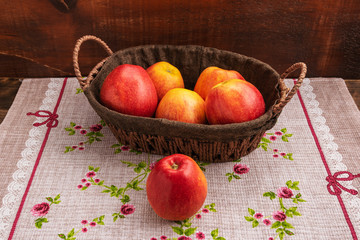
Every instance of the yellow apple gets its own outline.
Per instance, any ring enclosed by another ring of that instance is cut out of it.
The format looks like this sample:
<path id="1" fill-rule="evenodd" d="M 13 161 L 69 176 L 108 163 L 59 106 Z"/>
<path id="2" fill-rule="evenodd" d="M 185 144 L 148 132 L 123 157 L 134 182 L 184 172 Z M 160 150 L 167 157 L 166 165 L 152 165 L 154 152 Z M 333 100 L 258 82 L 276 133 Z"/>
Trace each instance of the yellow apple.
<path id="1" fill-rule="evenodd" d="M 167 62 L 163 61 L 156 63 L 152 65 L 146 70 L 148 73 L 153 82 L 156 89 L 158 95 L 158 99 L 161 100 L 166 93 L 170 90 L 174 88 L 184 88 L 184 82 L 181 74 L 179 70 L 174 66 Z"/>

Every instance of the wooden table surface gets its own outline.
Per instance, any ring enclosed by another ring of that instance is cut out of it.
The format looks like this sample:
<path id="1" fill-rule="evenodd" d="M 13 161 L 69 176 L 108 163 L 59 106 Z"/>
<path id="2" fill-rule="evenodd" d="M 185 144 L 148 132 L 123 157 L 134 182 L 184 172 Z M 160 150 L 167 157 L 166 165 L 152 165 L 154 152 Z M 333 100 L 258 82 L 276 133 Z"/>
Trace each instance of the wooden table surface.
<path id="1" fill-rule="evenodd" d="M 0 95 L 0 123 L 2 122 L 6 115 L 12 103 L 21 84 L 21 80 L 16 78 L 0 78 L 0 90 L 1 88 Z M 360 79 L 346 79 L 345 82 L 349 90 L 349 91 L 358 107 L 360 110 Z"/>

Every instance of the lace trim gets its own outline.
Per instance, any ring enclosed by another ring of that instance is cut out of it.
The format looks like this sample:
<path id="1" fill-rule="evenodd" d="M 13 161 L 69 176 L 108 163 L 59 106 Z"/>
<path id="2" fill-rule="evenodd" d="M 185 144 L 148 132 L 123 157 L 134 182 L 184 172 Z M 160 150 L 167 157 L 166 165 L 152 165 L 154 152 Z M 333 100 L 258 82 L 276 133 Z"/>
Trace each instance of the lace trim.
<path id="1" fill-rule="evenodd" d="M 330 169 L 332 174 L 341 171 L 347 171 L 347 167 L 342 161 L 342 155 L 338 151 L 338 145 L 334 141 L 334 136 L 330 132 L 330 128 L 326 124 L 326 119 L 322 115 L 323 111 L 319 107 L 319 103 L 316 99 L 316 95 L 313 93 L 313 89 L 308 78 L 304 79 L 304 80 L 300 90 L 314 129 L 321 145 L 321 147 L 328 165 Z M 342 191 L 341 196 L 345 205 L 350 218 L 353 225 L 356 233 L 360 234 L 360 199 L 355 195 L 353 195 L 345 191 Z M 345 188 L 357 190 L 352 184 L 352 181 L 342 181 L 341 183 Z"/>
<path id="2" fill-rule="evenodd" d="M 10 232 L 11 228 L 11 224 L 13 221 L 29 179 L 40 149 L 43 138 L 47 130 L 46 124 L 38 127 L 33 126 L 29 133 L 29 137 L 25 144 L 25 149 L 21 153 L 21 159 L 17 163 L 18 169 L 12 174 L 13 180 L 7 187 L 8 193 L 2 198 L 2 205 L 0 209 L 0 239 L 6 239 Z M 50 80 L 47 91 L 45 92 L 45 96 L 39 109 L 43 110 L 52 111 L 56 104 L 61 88 L 61 81 L 55 78 Z M 43 121 L 41 117 L 36 117 L 34 123 Z"/>

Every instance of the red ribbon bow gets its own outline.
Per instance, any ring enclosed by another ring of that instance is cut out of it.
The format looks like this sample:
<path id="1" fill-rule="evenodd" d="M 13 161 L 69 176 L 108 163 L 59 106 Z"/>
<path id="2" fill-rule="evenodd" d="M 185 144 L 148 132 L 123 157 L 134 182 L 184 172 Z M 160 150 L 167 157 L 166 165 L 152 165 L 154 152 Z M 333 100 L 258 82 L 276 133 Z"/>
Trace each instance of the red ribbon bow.
<path id="1" fill-rule="evenodd" d="M 338 181 L 350 181 L 356 178 L 360 177 L 360 174 L 354 175 L 352 173 L 345 171 L 339 171 L 341 172 L 337 172 L 333 175 L 330 175 L 326 177 L 326 179 L 329 183 L 328 182 L 327 188 L 330 194 L 335 195 L 339 195 L 342 193 L 341 189 L 353 195 L 357 195 L 358 193 L 358 191 L 351 189 L 346 188 L 339 183 Z M 349 176 L 345 177 L 339 177 L 337 176 L 341 175 L 343 174 L 347 174 Z"/>
<path id="2" fill-rule="evenodd" d="M 52 128 L 57 126 L 58 124 L 58 119 L 57 121 L 58 115 L 59 114 L 54 114 L 49 111 L 44 110 L 40 110 L 34 113 L 28 112 L 27 115 L 33 115 L 37 117 L 46 117 L 48 118 L 44 121 L 40 123 L 35 123 L 32 125 L 37 127 L 46 124 L 47 127 Z"/>

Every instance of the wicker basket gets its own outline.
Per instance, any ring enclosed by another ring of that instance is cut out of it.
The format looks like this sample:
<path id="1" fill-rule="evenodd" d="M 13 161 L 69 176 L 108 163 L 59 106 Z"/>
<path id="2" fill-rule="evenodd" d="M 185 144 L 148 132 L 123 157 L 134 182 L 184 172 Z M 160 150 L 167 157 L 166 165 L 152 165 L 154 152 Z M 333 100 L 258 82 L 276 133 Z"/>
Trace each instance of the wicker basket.
<path id="1" fill-rule="evenodd" d="M 284 106 L 289 102 L 300 86 L 306 73 L 306 65 L 302 63 L 296 63 L 280 76 L 277 72 L 268 65 L 253 58 L 227 51 L 192 45 L 181 46 L 161 45 L 148 45 L 129 48 L 113 53 L 106 43 L 94 36 L 87 35 L 78 40 L 74 48 L 73 61 L 75 74 L 89 102 L 96 112 L 107 124 L 115 136 L 121 144 L 129 145 L 131 149 L 154 154 L 167 155 L 177 153 L 185 154 L 197 160 L 205 162 L 223 162 L 232 161 L 248 154 L 256 149 L 264 133 L 274 126 Z M 99 93 L 103 82 L 107 75 L 116 67 L 121 64 L 135 64 L 146 68 L 158 61 L 167 61 L 179 69 L 183 77 L 186 88 L 193 89 L 199 75 L 206 67 L 215 66 L 226 69 L 236 70 L 242 74 L 246 80 L 255 85 L 263 95 L 266 107 L 266 113 L 258 118 L 249 122 L 220 125 L 194 124 L 180 122 L 163 119 L 140 117 L 123 114 L 110 110 L 99 102 Z M 88 40 L 93 40 L 99 43 L 107 52 L 110 56 L 98 63 L 89 74 L 87 78 L 82 78 L 78 62 L 78 56 L 81 44 Z M 285 86 L 283 79 L 297 69 L 301 70 L 298 80 L 291 90 Z"/>

